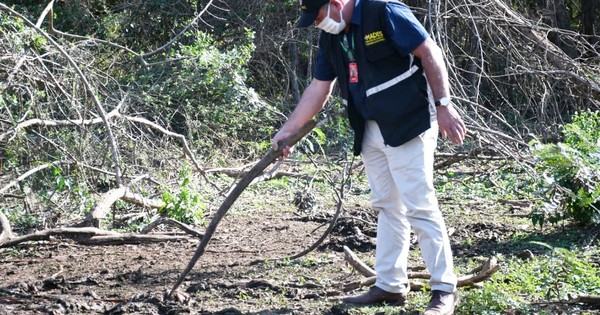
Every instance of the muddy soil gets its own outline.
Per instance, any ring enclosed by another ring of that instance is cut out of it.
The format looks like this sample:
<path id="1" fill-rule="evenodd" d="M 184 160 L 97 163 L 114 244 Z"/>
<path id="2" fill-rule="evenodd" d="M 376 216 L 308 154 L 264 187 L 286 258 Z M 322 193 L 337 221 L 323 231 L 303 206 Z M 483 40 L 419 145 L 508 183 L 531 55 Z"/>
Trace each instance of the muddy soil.
<path id="1" fill-rule="evenodd" d="M 363 278 L 344 261 L 342 247 L 347 246 L 368 263 L 372 263 L 375 247 L 375 216 L 370 209 L 351 204 L 345 211 L 332 233 L 316 250 L 297 260 L 280 259 L 300 252 L 314 243 L 322 235 L 333 213 L 319 214 L 265 209 L 225 216 L 205 253 L 171 300 L 164 299 L 197 247 L 199 241 L 191 237 L 187 241 L 150 244 L 103 246 L 82 246 L 66 240 L 56 240 L 19 246 L 0 250 L 0 314 L 366 314 L 355 308 L 342 304 L 339 297 L 357 292 L 343 292 L 343 284 Z M 488 205 L 476 204 L 455 207 L 443 204 L 456 201 L 441 200 L 446 215 L 457 266 L 466 263 L 470 258 L 501 252 L 514 255 L 520 250 L 505 242 L 513 233 L 533 231 L 526 218 L 509 224 L 497 218 L 516 209 L 504 208 L 500 210 L 492 201 Z M 412 255 L 410 269 L 423 270 L 423 264 L 419 256 Z M 418 314 L 422 309 L 405 309 L 402 314 Z M 163 232 L 179 232 L 170 227 L 163 227 Z"/>

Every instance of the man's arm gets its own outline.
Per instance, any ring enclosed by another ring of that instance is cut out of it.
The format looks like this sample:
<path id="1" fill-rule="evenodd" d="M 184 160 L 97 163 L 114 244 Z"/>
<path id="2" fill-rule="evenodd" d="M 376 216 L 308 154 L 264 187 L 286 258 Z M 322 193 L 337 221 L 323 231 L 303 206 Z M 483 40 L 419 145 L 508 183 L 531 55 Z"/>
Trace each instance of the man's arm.
<path id="1" fill-rule="evenodd" d="M 431 38 L 428 38 L 414 50 L 413 54 L 421 60 L 427 79 L 432 91 L 434 99 L 438 100 L 444 97 L 450 97 L 448 75 L 446 66 L 444 62 L 442 53 L 440 49 Z M 443 138 L 448 138 L 453 144 L 462 144 L 466 134 L 466 128 L 462 119 L 454 107 L 450 105 L 448 106 L 441 106 L 437 107 L 437 116 L 440 132 Z"/>
<path id="2" fill-rule="evenodd" d="M 289 137 L 293 134 L 310 119 L 314 117 L 318 112 L 322 110 L 332 90 L 334 81 L 324 81 L 313 79 L 304 92 L 297 106 L 284 124 L 274 137 L 272 141 L 273 148 L 276 148 L 278 142 Z M 292 147 L 286 147 L 283 151 L 281 158 L 287 157 L 292 151 Z"/>

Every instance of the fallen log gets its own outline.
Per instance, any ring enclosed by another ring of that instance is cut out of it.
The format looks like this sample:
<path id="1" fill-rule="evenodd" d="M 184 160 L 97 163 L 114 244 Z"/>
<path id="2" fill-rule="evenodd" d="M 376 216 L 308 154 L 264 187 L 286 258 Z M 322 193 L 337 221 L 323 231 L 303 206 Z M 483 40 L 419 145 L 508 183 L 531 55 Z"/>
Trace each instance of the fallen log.
<path id="1" fill-rule="evenodd" d="M 22 236 L 10 238 L 0 243 L 0 248 L 9 247 L 17 245 L 25 242 L 32 241 L 48 240 L 54 236 L 59 236 L 69 238 L 74 240 L 81 239 L 90 238 L 94 236 L 114 236 L 120 234 L 116 232 L 106 231 L 91 227 L 85 227 L 81 228 L 62 228 L 48 229 L 34 232 L 34 233 Z"/>
<path id="2" fill-rule="evenodd" d="M 133 244 L 152 243 L 170 241 L 182 241 L 190 238 L 184 236 L 168 235 L 162 235 L 126 234 L 104 230 L 92 227 L 70 227 L 66 228 L 56 228 L 39 231 L 26 235 L 3 240 L 0 239 L 0 248 L 15 246 L 25 242 L 49 240 L 53 237 L 64 238 L 72 240 L 81 245 L 114 245 Z"/>

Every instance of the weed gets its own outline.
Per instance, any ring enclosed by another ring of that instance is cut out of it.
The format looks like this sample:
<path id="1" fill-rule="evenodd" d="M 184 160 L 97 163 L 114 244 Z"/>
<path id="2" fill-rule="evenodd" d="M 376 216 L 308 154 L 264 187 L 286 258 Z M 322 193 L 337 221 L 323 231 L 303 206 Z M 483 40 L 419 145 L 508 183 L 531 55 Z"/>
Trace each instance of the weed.
<path id="1" fill-rule="evenodd" d="M 178 193 L 172 192 L 170 188 L 166 187 L 162 194 L 162 198 L 166 205 L 158 211 L 163 215 L 185 223 L 191 223 L 193 224 L 204 223 L 203 218 L 206 207 L 202 197 L 200 194 L 194 192 L 195 190 L 191 185 L 191 177 L 192 173 L 188 165 L 184 165 L 178 175 L 178 176 L 181 181 Z"/>
<path id="2" fill-rule="evenodd" d="M 583 295 L 597 295 L 600 291 L 600 270 L 592 264 L 585 254 L 578 251 L 571 251 L 560 248 L 553 248 L 553 253 L 550 257 L 543 256 L 535 257 L 525 262 L 515 258 L 509 258 L 504 260 L 502 271 L 494 275 L 492 279 L 483 283 L 483 288 L 476 290 L 461 290 L 462 301 L 456 312 L 460 314 L 505 314 L 509 311 L 525 314 L 530 314 L 536 312 L 536 306 L 531 302 L 540 301 L 564 301 L 574 296 Z M 548 248 L 553 247 L 542 243 L 534 242 Z"/>

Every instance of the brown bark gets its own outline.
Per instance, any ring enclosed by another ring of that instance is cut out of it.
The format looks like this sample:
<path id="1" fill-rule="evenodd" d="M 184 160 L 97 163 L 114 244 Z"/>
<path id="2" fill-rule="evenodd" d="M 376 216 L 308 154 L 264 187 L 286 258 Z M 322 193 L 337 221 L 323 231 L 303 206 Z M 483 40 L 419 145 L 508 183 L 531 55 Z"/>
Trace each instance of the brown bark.
<path id="1" fill-rule="evenodd" d="M 490 278 L 494 273 L 500 270 L 500 266 L 495 257 L 491 257 L 485 262 L 476 268 L 473 274 L 458 277 L 457 287 L 476 286 L 476 284 Z M 365 286 L 373 285 L 376 280 L 376 275 L 375 275 L 345 284 L 344 283 L 343 288 L 344 291 L 350 291 Z M 371 273 L 369 270 L 364 268 L 365 264 L 355 255 L 348 249 L 345 257 L 347 262 L 358 270 L 361 274 L 366 275 Z M 431 275 L 424 273 L 408 273 L 408 279 L 429 279 Z M 411 291 L 418 291 L 424 288 L 424 283 L 410 281 Z"/>
<path id="2" fill-rule="evenodd" d="M 357 255 L 346 246 L 343 247 L 344 252 L 345 260 L 356 270 L 364 276 L 367 277 L 372 277 L 376 275 L 376 272 L 362 261 Z"/>

